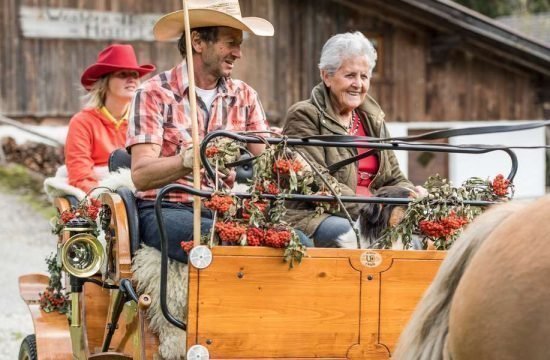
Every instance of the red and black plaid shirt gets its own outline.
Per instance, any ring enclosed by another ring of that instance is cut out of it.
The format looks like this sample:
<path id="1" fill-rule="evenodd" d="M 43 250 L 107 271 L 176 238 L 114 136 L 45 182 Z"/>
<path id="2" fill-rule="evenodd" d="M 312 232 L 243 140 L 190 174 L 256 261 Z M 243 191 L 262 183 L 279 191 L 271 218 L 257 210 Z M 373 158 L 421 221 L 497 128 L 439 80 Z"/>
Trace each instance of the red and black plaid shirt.
<path id="1" fill-rule="evenodd" d="M 188 81 L 186 60 L 173 69 L 159 74 L 143 83 L 135 94 L 130 111 L 128 126 L 127 149 L 136 144 L 151 143 L 161 146 L 160 157 L 169 157 L 178 154 L 182 148 L 189 147 L 192 143 L 192 130 L 188 92 Z M 223 77 L 218 83 L 216 96 L 209 110 L 198 97 L 197 99 L 199 135 L 201 141 L 207 132 L 216 130 L 243 131 L 264 131 L 268 129 L 265 113 L 255 90 L 242 81 Z M 183 193 L 172 192 L 164 200 L 175 202 L 190 202 L 193 196 Z M 158 190 L 150 190 L 137 193 L 137 197 L 146 200 L 155 200 Z M 192 185 L 192 181 L 181 179 L 177 183 Z"/>

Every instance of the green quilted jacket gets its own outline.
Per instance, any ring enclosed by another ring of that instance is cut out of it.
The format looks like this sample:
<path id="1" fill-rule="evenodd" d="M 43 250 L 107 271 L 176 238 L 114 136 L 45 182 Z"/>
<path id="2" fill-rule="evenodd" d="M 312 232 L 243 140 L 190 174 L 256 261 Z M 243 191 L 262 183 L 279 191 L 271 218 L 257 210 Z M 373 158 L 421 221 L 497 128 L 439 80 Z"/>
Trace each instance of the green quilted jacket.
<path id="1" fill-rule="evenodd" d="M 284 126 L 283 133 L 289 137 L 300 138 L 317 135 L 347 135 L 347 129 L 338 122 L 331 104 L 328 91 L 324 83 L 320 83 L 314 88 L 310 99 L 296 103 L 289 109 Z M 398 162 L 393 151 L 384 150 L 379 153 L 380 167 L 369 188 L 373 191 L 383 186 L 397 185 L 414 188 L 399 168 Z M 288 201 L 287 206 L 288 210 L 285 220 L 311 237 L 319 225 L 329 214 L 315 215 L 313 205 L 307 203 Z M 384 114 L 380 107 L 368 94 L 365 102 L 356 109 L 369 136 L 376 137 L 390 137 L 384 122 Z M 345 159 L 357 155 L 357 148 L 315 147 L 310 146 L 297 148 L 310 160 L 322 166 L 326 167 Z M 357 184 L 357 164 L 353 163 L 339 169 L 333 176 L 339 181 L 343 195 L 354 195 Z M 345 206 L 354 220 L 358 217 L 362 205 L 349 203 Z M 344 216 L 341 211 L 332 215 Z"/>

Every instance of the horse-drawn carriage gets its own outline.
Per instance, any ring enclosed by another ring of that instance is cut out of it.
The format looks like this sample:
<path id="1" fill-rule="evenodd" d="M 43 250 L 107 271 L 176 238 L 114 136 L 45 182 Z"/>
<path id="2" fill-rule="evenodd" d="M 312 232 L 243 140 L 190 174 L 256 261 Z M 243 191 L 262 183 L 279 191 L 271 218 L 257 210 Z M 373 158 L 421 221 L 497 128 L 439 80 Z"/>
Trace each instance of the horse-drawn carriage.
<path id="1" fill-rule="evenodd" d="M 310 248 L 300 264 L 288 269 L 283 250 L 263 247 L 231 246 L 198 246 L 191 251 L 189 266 L 169 262 L 165 249 L 154 256 L 155 269 L 140 270 L 154 273 L 158 291 L 153 294 L 148 288 L 136 288 L 136 272 L 132 265 L 139 247 L 138 220 L 133 193 L 126 188 L 101 193 L 99 198 L 103 207 L 102 225 L 105 239 L 103 246 L 86 225 L 73 222 L 60 233 L 57 257 L 67 278 L 67 286 L 70 291 L 70 317 L 54 312 L 46 313 L 39 307 L 40 294 L 48 285 L 48 276 L 32 274 L 20 277 L 20 294 L 29 305 L 36 332 L 23 341 L 20 358 L 25 359 L 151 359 L 159 357 L 159 346 L 163 357 L 182 357 L 174 348 L 186 348 L 188 359 L 285 359 L 308 358 L 333 359 L 389 359 L 401 332 L 418 302 L 433 279 L 446 253 L 433 250 L 324 249 Z M 356 142 L 347 140 L 285 139 L 289 146 L 351 146 L 384 149 L 479 153 L 493 150 L 463 147 L 458 149 L 442 146 Z M 201 158 L 208 173 L 215 174 L 204 154 L 208 143 L 217 137 L 223 136 L 244 142 L 258 142 L 257 138 L 216 131 L 205 138 L 201 148 Z M 170 191 L 181 190 L 204 197 L 210 197 L 212 192 L 172 184 L 161 191 L 157 203 Z M 341 201 L 376 202 L 406 204 L 412 199 L 394 199 L 342 197 Z M 286 200 L 333 201 L 333 195 L 320 196 L 292 195 Z M 70 198 L 57 198 L 54 203 L 61 214 L 71 208 Z M 508 151 L 512 160 L 512 179 L 517 166 L 514 154 Z M 149 311 L 154 307 L 161 309 L 154 315 Z M 274 138 L 267 141 L 274 144 L 282 140 Z M 251 194 L 238 193 L 243 198 Z"/>

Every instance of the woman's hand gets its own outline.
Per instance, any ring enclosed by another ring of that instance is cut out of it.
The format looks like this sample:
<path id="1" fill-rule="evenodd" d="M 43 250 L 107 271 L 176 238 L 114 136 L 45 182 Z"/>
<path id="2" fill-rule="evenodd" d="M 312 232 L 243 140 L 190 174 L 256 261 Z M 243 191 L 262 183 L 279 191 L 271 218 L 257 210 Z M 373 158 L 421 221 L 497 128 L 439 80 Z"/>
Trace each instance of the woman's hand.
<path id="1" fill-rule="evenodd" d="M 414 188 L 414 189 L 417 194 L 418 199 L 419 198 L 422 198 L 428 195 L 428 191 L 422 186 L 419 185 Z"/>

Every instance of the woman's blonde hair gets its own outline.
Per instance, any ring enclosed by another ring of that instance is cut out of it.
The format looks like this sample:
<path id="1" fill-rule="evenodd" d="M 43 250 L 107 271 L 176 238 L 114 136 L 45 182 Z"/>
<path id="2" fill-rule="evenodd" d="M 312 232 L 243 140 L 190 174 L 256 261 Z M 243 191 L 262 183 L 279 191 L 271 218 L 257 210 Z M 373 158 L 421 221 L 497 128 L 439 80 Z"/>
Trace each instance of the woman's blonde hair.
<path id="1" fill-rule="evenodd" d="M 110 74 L 104 76 L 95 82 L 90 90 L 81 98 L 85 108 L 102 108 L 105 104 L 105 100 L 108 87 L 108 83 Z"/>

